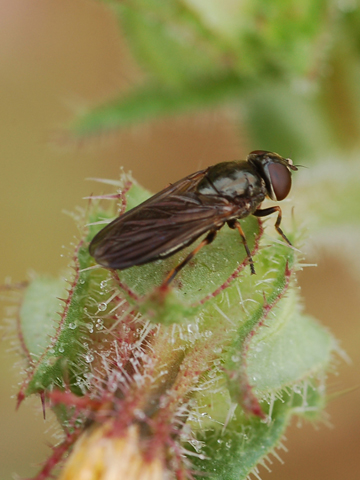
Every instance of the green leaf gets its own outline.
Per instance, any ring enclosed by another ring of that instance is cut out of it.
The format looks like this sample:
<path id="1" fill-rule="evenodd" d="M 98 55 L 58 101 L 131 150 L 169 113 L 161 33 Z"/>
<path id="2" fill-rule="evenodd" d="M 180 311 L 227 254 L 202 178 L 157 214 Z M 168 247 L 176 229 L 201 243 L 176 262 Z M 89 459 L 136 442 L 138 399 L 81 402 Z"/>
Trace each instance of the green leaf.
<path id="1" fill-rule="evenodd" d="M 323 371 L 330 362 L 332 353 L 335 349 L 335 344 L 332 336 L 312 318 L 301 313 L 298 306 L 299 300 L 295 290 L 290 290 L 288 296 L 274 309 L 266 320 L 266 327 L 262 328 L 250 341 L 247 359 L 247 373 L 258 395 L 274 393 L 284 388 L 298 383 L 301 379 L 313 376 Z"/>
<path id="2" fill-rule="evenodd" d="M 323 401 L 314 388 L 310 387 L 302 394 L 296 394 L 289 396 L 284 394 L 282 400 L 275 401 L 273 405 L 272 416 L 269 424 L 256 417 L 247 417 L 236 409 L 231 421 L 222 429 L 216 428 L 208 429 L 205 434 L 198 433 L 197 438 L 201 445 L 199 457 L 195 455 L 193 461 L 196 470 L 200 472 L 199 479 L 205 474 L 210 475 L 212 480 L 245 480 L 252 471 L 258 472 L 258 465 L 265 465 L 270 462 L 269 458 L 270 454 L 278 455 L 275 451 L 276 447 L 281 447 L 281 441 L 292 414 L 296 412 L 298 414 L 302 405 L 306 404 L 310 411 L 319 411 L 323 406 Z"/>
<path id="3" fill-rule="evenodd" d="M 29 352 L 31 359 L 35 361 L 43 354 L 49 343 L 49 338 L 54 335 L 57 326 L 59 321 L 59 313 L 61 305 L 59 298 L 64 298 L 66 292 L 64 280 L 60 279 L 55 279 L 50 277 L 40 276 L 33 280 L 26 289 L 19 315 L 21 336 L 24 343 L 23 347 Z"/>
<path id="4" fill-rule="evenodd" d="M 69 126 L 74 135 L 89 135 L 104 130 L 109 130 L 121 127 L 125 127 L 152 119 L 162 115 L 178 114 L 224 102 L 230 102 L 242 92 L 254 87 L 255 82 L 251 85 L 233 74 L 228 75 L 214 76 L 210 78 L 200 78 L 185 83 L 179 88 L 164 87 L 160 84 L 152 84 L 138 88 L 108 103 L 95 108 L 81 116 Z"/>
<path id="5" fill-rule="evenodd" d="M 74 268 L 75 272 L 60 316 L 56 312 L 55 307 L 58 291 L 64 291 L 65 280 L 52 280 L 47 283 L 36 281 L 28 287 L 20 314 L 22 333 L 25 345 L 29 348 L 30 358 L 35 357 L 35 362 L 30 365 L 28 376 L 21 390 L 27 395 L 49 389 L 55 386 L 62 387 L 66 384 L 72 388 L 76 393 L 80 394 L 85 375 L 89 367 L 87 361 L 87 341 L 89 341 L 89 327 L 93 329 L 92 318 L 99 312 L 99 306 L 103 300 L 99 286 L 102 281 L 107 281 L 110 275 L 105 269 L 85 270 L 93 263 L 88 251 L 88 242 L 80 242 L 77 250 Z M 53 327 L 56 323 L 56 330 L 46 343 L 45 338 L 49 322 Z M 94 228 L 90 226 L 90 233 L 87 239 L 92 238 Z M 41 341 L 41 351 L 36 342 L 37 335 Z M 46 297 L 44 307 L 37 308 Z M 92 222 L 97 221 L 100 217 L 92 217 Z M 105 215 L 101 211 L 101 219 Z"/>

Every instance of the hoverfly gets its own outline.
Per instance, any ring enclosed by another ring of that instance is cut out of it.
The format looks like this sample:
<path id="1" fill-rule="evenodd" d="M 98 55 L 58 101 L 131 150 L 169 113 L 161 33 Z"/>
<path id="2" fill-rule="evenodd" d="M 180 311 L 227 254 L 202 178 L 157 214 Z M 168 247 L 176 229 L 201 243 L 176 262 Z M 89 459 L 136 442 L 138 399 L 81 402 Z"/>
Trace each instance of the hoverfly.
<path id="1" fill-rule="evenodd" d="M 97 234 L 90 243 L 89 252 L 102 267 L 122 270 L 137 265 L 141 265 L 169 257 L 191 244 L 203 234 L 208 234 L 181 263 L 171 270 L 163 282 L 163 286 L 167 286 L 200 249 L 213 241 L 218 230 L 227 223 L 230 228 L 238 230 L 250 264 L 251 274 L 255 273 L 254 263 L 243 231 L 239 220 L 251 215 L 262 217 L 278 212 L 275 228 L 284 240 L 291 245 L 280 226 L 282 216 L 280 207 L 276 206 L 260 209 L 261 203 L 268 197 L 273 200 L 280 201 L 287 197 L 291 188 L 291 171 L 297 170 L 290 159 L 282 157 L 276 153 L 260 150 L 250 152 L 245 161 L 222 162 L 194 173 L 172 184 L 131 210 L 121 215 L 110 223 Z"/>

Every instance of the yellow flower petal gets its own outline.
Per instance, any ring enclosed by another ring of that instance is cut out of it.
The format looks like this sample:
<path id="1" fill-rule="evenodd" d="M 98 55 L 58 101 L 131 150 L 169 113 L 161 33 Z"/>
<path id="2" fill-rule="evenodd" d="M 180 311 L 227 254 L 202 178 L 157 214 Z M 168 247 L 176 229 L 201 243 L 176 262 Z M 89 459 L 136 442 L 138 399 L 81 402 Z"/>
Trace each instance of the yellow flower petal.
<path id="1" fill-rule="evenodd" d="M 165 469 L 161 459 L 153 459 L 150 461 L 145 460 L 144 455 L 140 447 L 138 427 L 134 425 L 130 426 L 124 436 L 116 437 L 113 432 L 113 421 L 108 423 L 91 428 L 82 435 L 76 443 L 58 480 L 165 480 Z"/>

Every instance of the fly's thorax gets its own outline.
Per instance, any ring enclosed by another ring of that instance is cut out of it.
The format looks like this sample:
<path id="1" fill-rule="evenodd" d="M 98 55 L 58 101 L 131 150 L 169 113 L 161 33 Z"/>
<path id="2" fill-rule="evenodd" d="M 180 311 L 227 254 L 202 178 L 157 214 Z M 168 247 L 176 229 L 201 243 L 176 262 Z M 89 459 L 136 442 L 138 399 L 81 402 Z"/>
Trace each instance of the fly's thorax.
<path id="1" fill-rule="evenodd" d="M 246 161 L 235 161 L 233 162 L 223 162 L 210 167 L 207 173 L 197 186 L 197 193 L 204 195 L 217 195 L 225 197 L 233 203 L 243 203 L 245 199 L 251 203 L 256 199 L 256 203 L 261 202 L 265 198 L 266 192 L 266 188 L 264 182 L 257 172 L 255 168 Z"/>

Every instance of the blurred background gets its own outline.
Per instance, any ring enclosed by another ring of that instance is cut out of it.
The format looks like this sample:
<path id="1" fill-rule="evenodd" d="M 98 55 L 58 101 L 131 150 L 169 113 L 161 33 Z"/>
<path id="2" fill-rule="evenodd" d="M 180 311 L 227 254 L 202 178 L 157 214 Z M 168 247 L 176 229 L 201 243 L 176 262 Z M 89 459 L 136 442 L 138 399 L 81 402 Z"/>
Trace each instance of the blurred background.
<path id="1" fill-rule="evenodd" d="M 219 69 L 210 72 L 207 64 L 194 63 L 199 70 L 204 69 L 211 80 L 222 79 L 205 100 L 194 101 L 196 87 L 187 79 L 199 73 L 190 72 L 183 84 L 164 72 L 159 58 L 149 58 L 141 43 L 132 42 L 136 29 L 125 12 L 126 23 L 120 25 L 116 14 L 100 2 L 88 0 L 64 0 L 57 2 L 42 0 L 0 0 L 0 227 L 1 246 L 0 281 L 22 282 L 32 271 L 56 275 L 69 264 L 68 248 L 78 233 L 75 223 L 64 211 L 73 211 L 77 205 L 86 206 L 85 196 L 104 192 L 104 186 L 85 179 L 93 177 L 118 179 L 121 165 L 147 188 L 154 191 L 196 170 L 221 161 L 244 158 L 249 151 L 257 149 L 273 150 L 307 167 L 299 172 L 293 195 L 296 216 L 310 219 L 307 263 L 317 263 L 318 267 L 305 268 L 299 275 L 306 311 L 317 318 L 333 332 L 353 362 L 349 365 L 339 359 L 338 371 L 329 378 L 330 393 L 334 396 L 327 409 L 326 421 L 315 426 L 294 420 L 286 435 L 289 452 L 282 455 L 284 466 L 274 459 L 272 475 L 261 469 L 262 479 L 354 480 L 360 477 L 358 457 L 360 442 L 359 344 L 360 278 L 359 242 L 360 220 L 359 208 L 360 136 L 360 16 L 356 1 L 316 2 L 309 18 L 301 17 L 310 4 L 298 1 L 299 32 L 292 32 L 293 50 L 281 51 L 281 41 L 287 41 L 288 31 L 278 31 L 287 19 L 274 10 L 256 18 L 256 27 L 269 36 L 263 44 L 251 32 L 243 38 L 245 53 L 255 64 L 247 63 L 245 71 L 239 71 L 233 40 L 220 25 L 212 39 L 220 39 L 208 56 Z M 51 413 L 44 422 L 39 399 L 27 399 L 15 413 L 18 374 L 14 365 L 18 360 L 11 342 L 3 331 L 1 339 L 0 428 L 0 479 L 32 476 L 48 454 L 54 428 Z M 149 107 L 148 117 L 110 122 L 104 114 L 100 119 L 82 116 L 90 109 L 130 91 L 136 104 L 136 89 L 149 88 L 156 100 L 156 92 L 170 85 L 170 92 L 184 91 L 184 108 L 170 110 Z M 220 18 L 221 11 L 201 9 L 204 2 L 189 2 L 208 26 L 217 26 L 212 14 Z M 275 61 L 265 48 L 267 39 L 271 44 L 277 56 Z M 277 33 L 263 27 L 272 16 Z M 173 35 L 180 37 L 184 30 L 174 23 Z M 135 60 L 134 52 L 143 56 L 143 67 Z M 66 129 L 72 122 L 77 135 L 70 134 Z M 240 87 L 231 83 L 232 75 L 238 76 Z M 233 9 L 239 1 L 228 3 Z M 150 45 L 157 47 L 153 36 Z"/>

